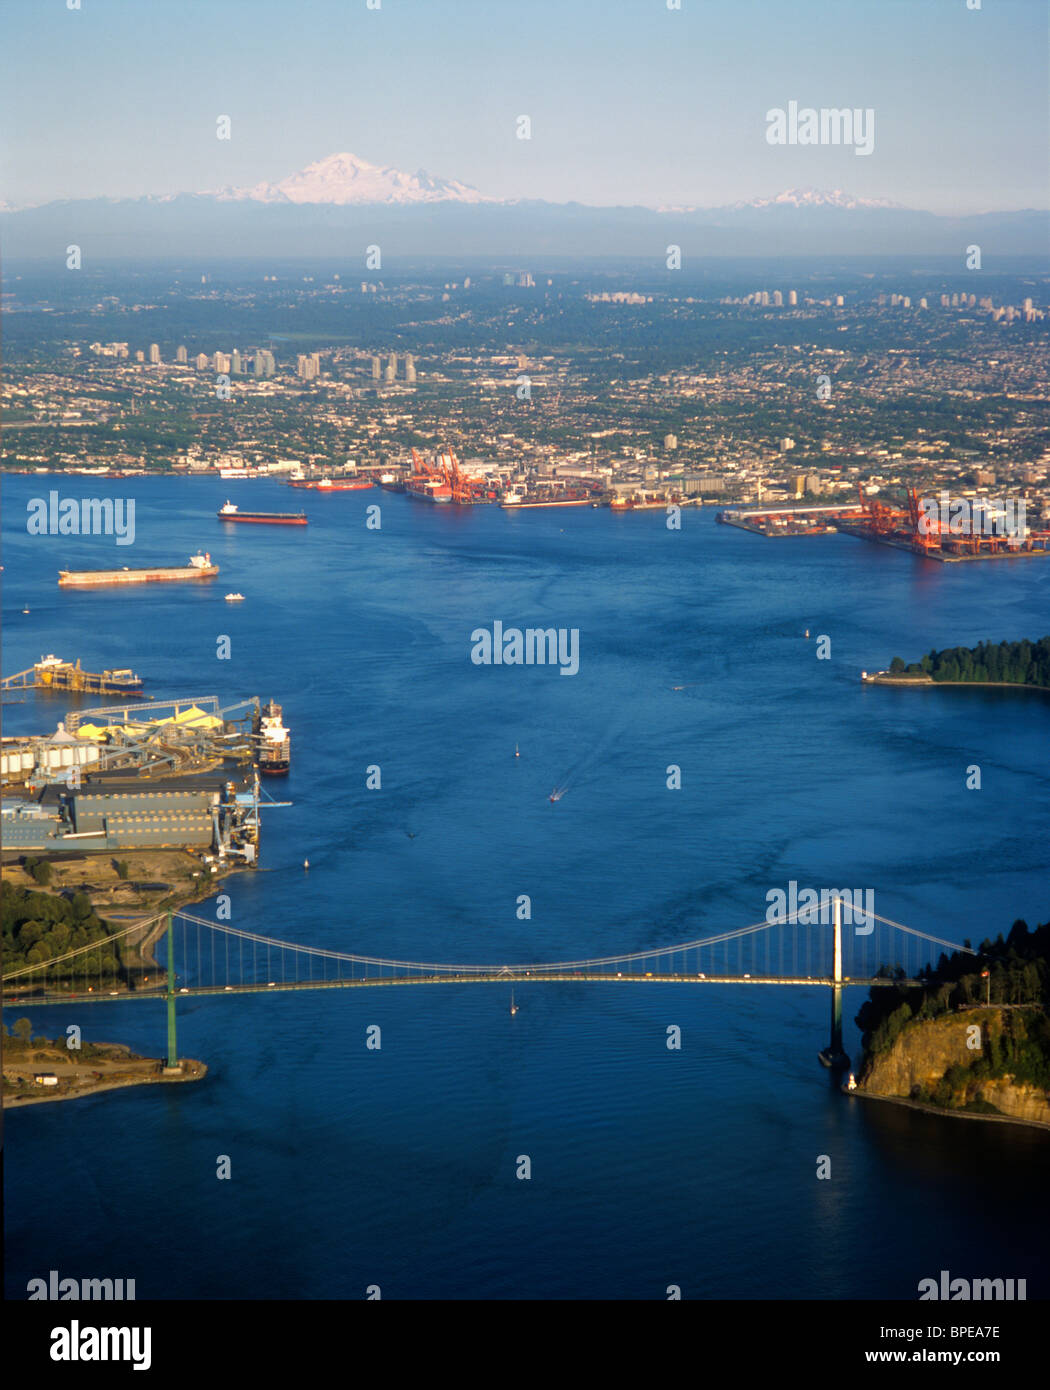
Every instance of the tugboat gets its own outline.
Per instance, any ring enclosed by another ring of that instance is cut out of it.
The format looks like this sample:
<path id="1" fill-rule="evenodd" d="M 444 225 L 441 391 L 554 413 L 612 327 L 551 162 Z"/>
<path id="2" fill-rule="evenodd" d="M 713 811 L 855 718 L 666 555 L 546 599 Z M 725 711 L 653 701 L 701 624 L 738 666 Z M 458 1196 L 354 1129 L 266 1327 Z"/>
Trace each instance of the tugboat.
<path id="1" fill-rule="evenodd" d="M 281 706 L 272 700 L 256 715 L 253 724 L 253 734 L 256 746 L 256 762 L 260 772 L 266 774 L 283 774 L 288 772 L 290 765 L 290 733 L 283 723 Z"/>

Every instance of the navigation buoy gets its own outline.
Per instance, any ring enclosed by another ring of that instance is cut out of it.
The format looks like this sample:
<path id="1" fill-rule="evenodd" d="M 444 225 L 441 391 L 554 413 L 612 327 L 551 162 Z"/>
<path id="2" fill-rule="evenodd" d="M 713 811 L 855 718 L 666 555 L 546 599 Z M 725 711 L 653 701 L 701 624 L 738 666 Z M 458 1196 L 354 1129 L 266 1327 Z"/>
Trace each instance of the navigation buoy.
<path id="1" fill-rule="evenodd" d="M 303 866 L 304 870 L 308 870 L 310 866 L 308 858 L 304 860 Z"/>

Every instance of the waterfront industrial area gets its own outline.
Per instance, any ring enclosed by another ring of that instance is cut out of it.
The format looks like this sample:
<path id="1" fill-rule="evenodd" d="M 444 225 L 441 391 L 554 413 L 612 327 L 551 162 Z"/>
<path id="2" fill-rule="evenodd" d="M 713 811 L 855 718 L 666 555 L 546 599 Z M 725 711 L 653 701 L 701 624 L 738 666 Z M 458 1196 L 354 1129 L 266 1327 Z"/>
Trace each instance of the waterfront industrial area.
<path id="1" fill-rule="evenodd" d="M 1044 385 L 1049 371 L 1043 282 L 1035 275 L 983 273 L 980 295 L 965 275 L 929 272 L 906 286 L 895 271 L 859 276 L 798 267 L 799 280 L 764 289 L 738 275 L 721 287 L 648 273 L 536 271 L 369 278 L 356 285 L 341 273 L 205 275 L 195 284 L 158 275 L 125 307 L 99 272 L 65 288 L 61 303 L 31 280 L 8 289 L 8 416 L 0 469 L 143 480 L 160 473 L 243 482 L 267 478 L 295 483 L 297 503 L 380 483 L 438 503 L 528 507 L 605 505 L 622 512 L 685 504 L 767 509 L 874 503 L 904 512 L 908 494 L 1022 503 L 1033 535 L 1050 528 L 1050 435 Z M 47 323 L 47 341 L 23 345 L 23 330 Z M 877 516 L 869 529 L 884 537 L 886 516 Z M 251 498 L 238 494 L 230 503 L 247 512 Z M 358 326 L 348 342 L 347 315 Z"/>
<path id="2" fill-rule="evenodd" d="M 3 788 L 2 833 L 4 863 L 33 854 L 111 854 L 140 849 L 190 850 L 207 872 L 257 864 L 261 805 L 280 804 L 260 790 L 259 774 L 287 772 L 290 761 L 290 735 L 275 701 L 263 706 L 257 697 L 221 707 L 216 695 L 71 710 L 50 736 L 3 737 L 0 764 Z M 50 676 L 57 658 L 50 657 L 33 669 Z M 62 665 L 79 672 L 79 663 Z"/>

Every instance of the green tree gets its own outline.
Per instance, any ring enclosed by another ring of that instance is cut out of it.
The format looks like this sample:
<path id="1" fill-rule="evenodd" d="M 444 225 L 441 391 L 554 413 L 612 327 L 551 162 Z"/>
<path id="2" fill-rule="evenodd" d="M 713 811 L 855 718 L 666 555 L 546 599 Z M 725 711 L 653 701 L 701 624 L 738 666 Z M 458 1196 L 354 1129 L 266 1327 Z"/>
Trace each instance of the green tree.
<path id="1" fill-rule="evenodd" d="M 89 898 L 84 892 L 77 892 L 72 895 L 71 904 L 72 913 L 75 919 L 85 921 L 92 916 L 92 906 Z"/>
<path id="2" fill-rule="evenodd" d="M 13 1036 L 22 1042 L 25 1047 L 29 1045 L 32 1033 L 32 1024 L 29 1018 L 23 1017 L 16 1020 L 13 1026 Z"/>

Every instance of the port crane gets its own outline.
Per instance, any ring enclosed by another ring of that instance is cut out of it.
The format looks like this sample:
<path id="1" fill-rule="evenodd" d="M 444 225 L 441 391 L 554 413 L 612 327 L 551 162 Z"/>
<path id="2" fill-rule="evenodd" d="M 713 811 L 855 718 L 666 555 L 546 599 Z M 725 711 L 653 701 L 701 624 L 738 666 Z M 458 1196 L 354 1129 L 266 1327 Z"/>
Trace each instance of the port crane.
<path id="1" fill-rule="evenodd" d="M 1031 532 L 1024 536 L 1013 536 L 1003 533 L 986 533 L 971 521 L 964 532 L 952 530 L 939 513 L 931 514 L 922 507 L 918 489 L 912 486 L 906 489 L 902 505 L 893 505 L 865 494 L 861 483 L 857 485 L 862 517 L 853 525 L 863 534 L 877 540 L 895 540 L 923 553 L 937 551 L 978 556 L 983 552 L 993 554 L 1010 551 L 1046 549 L 1050 536 L 1047 530 Z"/>

